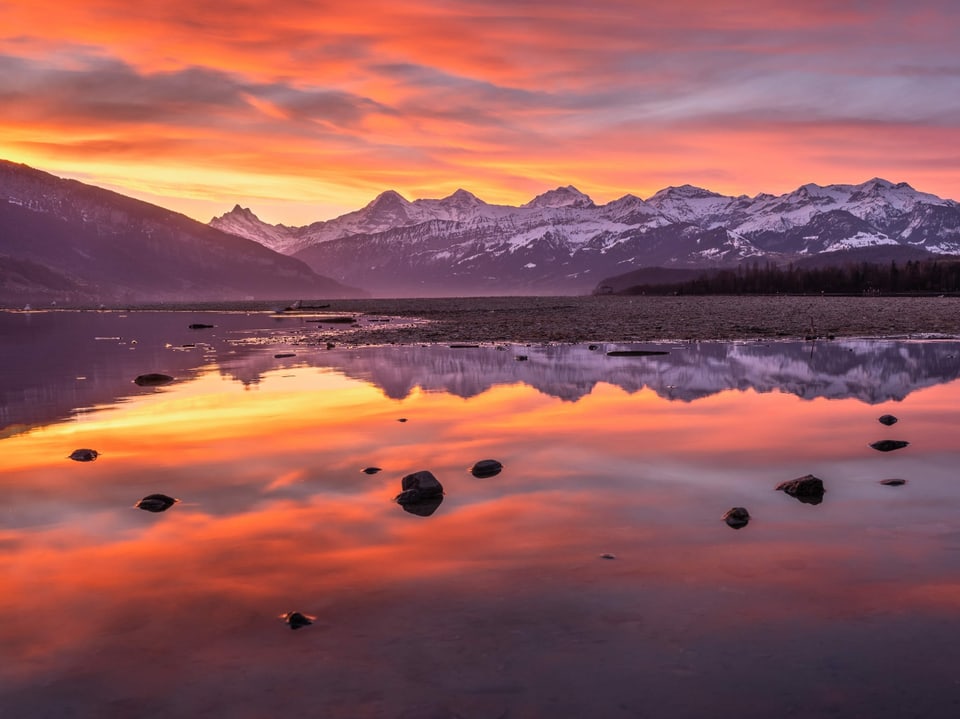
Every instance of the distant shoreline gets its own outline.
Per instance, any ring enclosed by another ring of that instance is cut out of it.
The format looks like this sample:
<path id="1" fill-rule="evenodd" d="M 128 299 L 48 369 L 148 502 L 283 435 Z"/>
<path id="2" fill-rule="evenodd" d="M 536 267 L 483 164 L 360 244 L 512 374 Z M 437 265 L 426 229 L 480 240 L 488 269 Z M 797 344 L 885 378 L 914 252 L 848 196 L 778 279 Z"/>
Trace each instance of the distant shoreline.
<path id="1" fill-rule="evenodd" d="M 907 338 L 960 336 L 960 297 L 950 296 L 769 296 L 752 295 L 746 296 L 583 296 L 322 300 L 304 300 L 305 305 L 329 305 L 315 311 L 324 314 L 350 314 L 384 320 L 374 326 L 365 322 L 354 328 L 318 328 L 299 341 L 367 345 L 461 342 L 644 342 L 678 340 L 822 339 L 845 337 Z M 281 302 L 212 302 L 181 304 L 136 304 L 123 309 L 127 311 L 174 311 L 186 313 L 227 312 L 271 313 Z M 424 321 L 393 327 L 393 320 L 413 317 Z M 280 312 L 277 316 L 298 316 Z"/>

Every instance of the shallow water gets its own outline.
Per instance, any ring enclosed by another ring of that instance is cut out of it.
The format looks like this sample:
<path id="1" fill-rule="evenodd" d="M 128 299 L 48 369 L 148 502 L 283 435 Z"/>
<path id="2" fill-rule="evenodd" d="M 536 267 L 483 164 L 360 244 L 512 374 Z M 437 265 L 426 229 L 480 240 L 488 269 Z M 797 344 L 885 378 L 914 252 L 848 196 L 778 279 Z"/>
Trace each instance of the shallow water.
<path id="1" fill-rule="evenodd" d="M 954 717 L 960 704 L 960 485 L 956 427 L 960 426 L 960 342 L 867 341 L 530 346 L 337 348 L 266 345 L 262 337 L 287 337 L 298 319 L 239 314 L 0 313 L 5 348 L 0 384 L 3 503 L 0 511 L 1 705 L 3 716 L 152 717 L 702 717 L 720 712 L 749 717 Z M 446 496 L 430 516 L 411 514 L 393 502 L 404 474 L 426 469 L 443 483 Z M 807 505 L 773 489 L 779 482 L 810 473 L 825 480 L 824 502 Z M 137 499 L 157 491 L 181 499 L 165 513 L 135 510 Z M 504 462 L 499 476 L 476 480 L 467 469 L 485 457 Z M 730 506 L 747 506 L 753 520 L 737 531 L 719 519 Z M 160 388 L 137 387 L 131 379 L 144 372 L 166 372 L 176 381 Z M 292 632 L 278 616 L 291 610 L 316 617 L 313 625 Z M 881 454 L 868 446 L 881 438 L 909 440 L 906 449 Z M 605 352 L 629 347 L 668 353 L 638 357 L 608 357 Z M 93 463 L 66 459 L 78 447 L 101 452 Z M 890 428 L 876 422 L 886 412 L 901 418 Z M 886 478 L 906 479 L 904 487 L 881 486 Z M 190 322 L 210 322 L 215 328 L 190 331 Z"/>

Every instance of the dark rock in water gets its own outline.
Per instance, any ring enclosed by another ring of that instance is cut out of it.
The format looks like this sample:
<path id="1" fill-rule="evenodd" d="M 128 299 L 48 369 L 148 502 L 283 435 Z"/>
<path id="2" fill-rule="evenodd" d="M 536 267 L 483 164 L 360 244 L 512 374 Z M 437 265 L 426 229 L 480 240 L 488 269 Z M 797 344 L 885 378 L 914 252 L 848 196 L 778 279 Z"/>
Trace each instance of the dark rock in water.
<path id="1" fill-rule="evenodd" d="M 194 323 L 189 325 L 189 329 L 197 330 L 200 329 L 207 329 L 215 327 L 211 324 L 198 323 Z"/>
<path id="2" fill-rule="evenodd" d="M 179 500 L 168 496 L 164 494 L 151 494 L 138 501 L 135 506 L 143 510 L 157 513 L 165 511 L 175 504 Z"/>
<path id="3" fill-rule="evenodd" d="M 603 559 L 612 560 L 616 559 L 616 555 L 609 553 L 604 553 L 598 556 Z"/>
<path id="4" fill-rule="evenodd" d="M 334 349 L 335 345 L 333 342 L 326 342 L 326 349 L 329 350 Z"/>
<path id="5" fill-rule="evenodd" d="M 898 420 L 898 418 L 894 416 L 889 414 L 885 414 L 878 418 L 878 421 L 882 424 L 889 426 L 895 424 Z"/>
<path id="6" fill-rule="evenodd" d="M 362 472 L 369 475 L 373 475 L 378 473 L 383 470 L 380 469 L 382 468 L 370 466 L 372 467 L 367 467 L 362 470 Z"/>
<path id="7" fill-rule="evenodd" d="M 295 353 L 278 353 L 274 355 L 274 358 L 278 359 L 296 357 Z"/>
<path id="8" fill-rule="evenodd" d="M 294 611 L 292 612 L 288 612 L 280 616 L 290 627 L 292 631 L 312 624 L 314 618 L 299 612 Z"/>
<path id="9" fill-rule="evenodd" d="M 888 452 L 907 447 L 910 443 L 908 441 L 896 440 L 882 440 L 870 444 L 870 447 L 878 451 L 884 452 Z"/>
<path id="10" fill-rule="evenodd" d="M 481 346 L 477 344 L 451 344 L 448 348 L 455 349 L 476 349 Z"/>
<path id="11" fill-rule="evenodd" d="M 515 358 L 516 361 L 526 361 L 528 360 L 528 356 L 524 355 L 517 355 Z"/>
<path id="12" fill-rule="evenodd" d="M 502 471 L 503 465 L 498 460 L 486 459 L 476 462 L 470 470 L 473 476 L 477 478 L 487 478 L 492 477 L 498 474 Z"/>
<path id="13" fill-rule="evenodd" d="M 596 351 L 599 347 L 595 344 L 592 344 L 588 346 L 588 350 L 592 351 Z"/>
<path id="14" fill-rule="evenodd" d="M 803 477 L 783 482 L 777 485 L 776 490 L 784 492 L 804 503 L 813 504 L 818 504 L 822 502 L 823 495 L 825 491 L 822 480 L 812 475 L 807 475 Z"/>
<path id="15" fill-rule="evenodd" d="M 69 456 L 69 459 L 80 462 L 89 462 L 95 460 L 100 455 L 96 450 L 85 448 L 75 449 Z"/>
<path id="16" fill-rule="evenodd" d="M 443 496 L 443 488 L 441 484 L 431 472 L 424 470 L 407 475 L 402 478 L 402 492 L 394 498 L 401 505 L 415 504 Z"/>
<path id="17" fill-rule="evenodd" d="M 319 318 L 307 320 L 308 322 L 312 322 L 326 324 L 352 324 L 358 321 L 354 316 L 327 316 Z"/>
<path id="18" fill-rule="evenodd" d="M 435 513 L 443 501 L 443 496 L 438 496 L 411 503 L 401 504 L 402 509 L 406 512 L 414 515 L 426 517 L 430 516 Z"/>
<path id="19" fill-rule="evenodd" d="M 613 350 L 606 353 L 609 357 L 636 357 L 647 356 L 666 355 L 670 353 L 667 351 L 647 350 Z"/>
<path id="20" fill-rule="evenodd" d="M 408 421 L 408 419 L 406 418 L 398 418 L 397 421 L 401 423 L 404 423 Z"/>
<path id="21" fill-rule="evenodd" d="M 721 517 L 729 526 L 735 529 L 740 529 L 744 527 L 749 523 L 750 517 L 748 510 L 743 507 L 732 507 Z"/>
<path id="22" fill-rule="evenodd" d="M 174 377 L 160 373 L 148 373 L 146 374 L 138 375 L 133 382 L 139 386 L 159 386 L 168 384 L 174 381 Z"/>
<path id="23" fill-rule="evenodd" d="M 906 480 L 897 478 L 892 478 L 888 479 L 880 480 L 879 483 L 886 486 L 901 486 L 906 484 Z"/>

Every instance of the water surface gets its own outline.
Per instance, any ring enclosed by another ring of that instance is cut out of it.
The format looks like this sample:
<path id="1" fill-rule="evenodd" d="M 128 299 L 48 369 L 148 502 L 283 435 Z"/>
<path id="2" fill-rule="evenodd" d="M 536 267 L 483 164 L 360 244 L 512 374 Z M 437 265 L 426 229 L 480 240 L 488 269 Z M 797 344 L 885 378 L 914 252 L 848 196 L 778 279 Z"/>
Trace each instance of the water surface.
<path id="1" fill-rule="evenodd" d="M 749 717 L 953 717 L 960 701 L 960 549 L 958 465 L 960 342 L 670 343 L 642 346 L 667 354 L 609 358 L 613 345 L 338 348 L 264 345 L 261 337 L 286 336 L 297 319 L 238 314 L 44 313 L 0 316 L 5 345 L 0 385 L 3 504 L 0 512 L 1 706 L 9 716 L 376 717 L 701 717 L 723 712 Z M 393 502 L 403 475 L 426 468 L 444 484 L 445 496 L 429 517 L 410 513 Z M 813 473 L 827 488 L 822 504 L 804 504 L 774 489 L 779 481 Z M 134 509 L 136 500 L 156 491 L 182 500 L 163 514 Z M 161 388 L 138 388 L 131 379 L 142 372 L 167 372 L 176 380 Z M 478 480 L 466 470 L 485 457 L 504 462 L 502 474 Z M 746 506 L 754 519 L 735 531 L 719 519 L 732 506 Z M 314 624 L 292 632 L 278 616 L 292 609 L 316 617 Z M 908 448 L 884 454 L 868 447 L 877 439 L 907 439 Z M 66 459 L 80 446 L 102 453 L 88 464 Z M 876 422 L 886 412 L 901 418 L 890 428 Z M 880 485 L 886 477 L 908 480 L 901 488 Z"/>

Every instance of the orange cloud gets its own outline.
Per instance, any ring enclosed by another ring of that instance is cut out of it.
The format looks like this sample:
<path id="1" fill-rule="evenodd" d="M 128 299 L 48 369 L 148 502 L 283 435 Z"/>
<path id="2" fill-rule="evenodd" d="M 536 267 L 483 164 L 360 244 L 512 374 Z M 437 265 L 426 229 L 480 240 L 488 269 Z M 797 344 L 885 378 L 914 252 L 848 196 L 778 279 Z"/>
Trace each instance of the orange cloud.
<path id="1" fill-rule="evenodd" d="M 672 3 L 474 2 L 307 2 L 242 0 L 205 6 L 182 1 L 129 4 L 111 0 L 58 3 L 19 0 L 0 6 L 0 156 L 132 192 L 205 220 L 239 201 L 273 221 L 301 224 L 355 209 L 387 187 L 411 198 L 442 195 L 463 186 L 489 201 L 519 204 L 553 185 L 573 183 L 603 203 L 629 192 L 645 196 L 668 184 L 695 183 L 732 194 L 786 191 L 806 182 L 858 182 L 881 174 L 945 196 L 960 197 L 957 170 L 958 104 L 952 58 L 958 18 L 949 3 L 861 5 L 823 2 L 799 7 L 784 0 L 765 0 L 740 11 L 699 0 Z"/>

